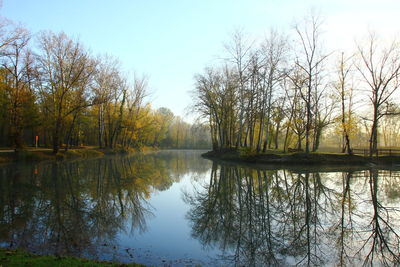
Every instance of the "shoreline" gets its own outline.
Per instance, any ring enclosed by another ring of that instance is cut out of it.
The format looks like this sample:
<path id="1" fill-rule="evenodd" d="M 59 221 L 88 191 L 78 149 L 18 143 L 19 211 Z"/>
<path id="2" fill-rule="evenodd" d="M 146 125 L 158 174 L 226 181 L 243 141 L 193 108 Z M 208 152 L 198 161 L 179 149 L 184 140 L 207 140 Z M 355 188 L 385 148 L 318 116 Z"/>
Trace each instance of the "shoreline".
<path id="1" fill-rule="evenodd" d="M 31 162 L 54 161 L 58 161 L 78 159 L 86 159 L 93 158 L 102 157 L 110 155 L 125 155 L 138 152 L 144 152 L 154 150 L 153 148 L 145 148 L 142 150 L 124 149 L 120 148 L 112 149 L 86 148 L 76 148 L 72 149 L 68 149 L 66 152 L 63 148 L 56 154 L 53 153 L 51 149 L 24 149 L 16 152 L 7 150 L 8 151 L 0 151 L 0 164 L 3 164 L 19 162 Z"/>
<path id="2" fill-rule="evenodd" d="M 382 167 L 386 168 L 391 167 L 396 167 L 400 168 L 400 156 L 384 156 L 377 158 L 372 158 L 356 155 L 352 155 L 341 153 L 327 153 L 313 152 L 307 153 L 303 152 L 285 153 L 274 152 L 264 153 L 247 152 L 243 150 L 229 149 L 223 149 L 225 150 L 209 151 L 201 155 L 202 157 L 207 159 L 235 163 L 274 167 L 278 168 L 287 167 L 291 169 L 300 169 L 305 166 L 319 168 L 317 167 L 336 169 L 362 169 L 378 167 Z"/>
<path id="3" fill-rule="evenodd" d="M 101 267 L 110 266 L 145 267 L 145 265 L 134 263 L 124 263 L 108 261 L 103 261 L 90 259 L 82 257 L 60 256 L 43 255 L 31 253 L 27 251 L 22 249 L 18 249 L 0 248 L 0 266 L 19 266 L 23 265 L 28 266 L 88 266 L 86 267 L 93 266 Z"/>

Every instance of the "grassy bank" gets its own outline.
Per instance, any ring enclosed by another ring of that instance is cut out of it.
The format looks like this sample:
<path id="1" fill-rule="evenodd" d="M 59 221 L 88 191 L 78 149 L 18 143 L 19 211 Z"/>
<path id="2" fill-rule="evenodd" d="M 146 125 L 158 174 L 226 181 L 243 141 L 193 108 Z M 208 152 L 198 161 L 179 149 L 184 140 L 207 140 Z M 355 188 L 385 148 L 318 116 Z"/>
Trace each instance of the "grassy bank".
<path id="1" fill-rule="evenodd" d="M 50 160 L 63 160 L 85 158 L 90 158 L 101 157 L 105 155 L 115 155 L 119 154 L 124 155 L 132 153 L 138 151 L 131 149 L 120 148 L 112 149 L 106 149 L 84 148 L 80 148 L 76 149 L 70 149 L 66 151 L 62 148 L 56 155 L 49 149 L 24 149 L 16 152 L 12 151 L 0 151 L 0 163 L 15 162 L 36 162 Z"/>
<path id="2" fill-rule="evenodd" d="M 0 249 L 0 266 L 8 267 L 17 266 L 37 266 L 44 267 L 63 266 L 67 267 L 72 266 L 94 266 L 99 267 L 108 266 L 130 266 L 139 267 L 145 265 L 134 264 L 136 263 L 129 264 L 125 264 L 110 262 L 90 260 L 82 258 L 68 257 L 44 256 L 37 255 L 25 252 L 26 251 L 18 250 Z"/>
<path id="3" fill-rule="evenodd" d="M 202 155 L 204 158 L 215 159 L 226 161 L 248 163 L 282 165 L 328 165 L 367 166 L 372 164 L 375 165 L 385 165 L 400 164 L 400 157 L 394 156 L 387 156 L 376 158 L 372 158 L 355 155 L 350 155 L 342 153 L 307 153 L 301 152 L 289 153 L 285 153 L 278 151 L 270 151 L 266 153 L 259 153 L 246 149 L 223 149 L 225 150 L 210 151 Z"/>

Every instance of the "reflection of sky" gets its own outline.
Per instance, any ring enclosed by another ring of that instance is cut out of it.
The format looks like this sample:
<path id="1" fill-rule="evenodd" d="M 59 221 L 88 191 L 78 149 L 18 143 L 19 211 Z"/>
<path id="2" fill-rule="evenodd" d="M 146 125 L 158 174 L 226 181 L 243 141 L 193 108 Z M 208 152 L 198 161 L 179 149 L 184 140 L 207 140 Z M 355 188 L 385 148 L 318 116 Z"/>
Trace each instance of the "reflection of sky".
<path id="1" fill-rule="evenodd" d="M 215 249 L 203 249 L 198 240 L 191 238 L 191 227 L 185 217 L 190 207 L 182 200 L 182 192 L 191 189 L 193 182 L 192 177 L 193 173 L 189 173 L 182 178 L 179 183 L 174 183 L 168 190 L 155 193 L 149 201 L 150 204 L 153 208 L 154 217 L 147 219 L 147 231 L 143 233 L 134 232 L 134 236 L 124 235 L 119 236 L 121 248 L 131 248 L 138 249 L 142 255 L 137 258 L 139 263 L 150 264 L 162 264 L 165 259 L 167 263 L 182 264 L 191 262 L 198 263 L 210 257 L 216 257 L 219 251 Z M 129 229 L 130 224 L 126 221 L 126 228 Z M 209 176 L 209 173 L 203 176 L 206 180 Z"/>
<path id="2" fill-rule="evenodd" d="M 207 266 L 213 263 L 217 265 L 222 263 L 214 260 L 223 253 L 227 255 L 230 251 L 223 252 L 217 248 L 203 248 L 199 241 L 191 238 L 191 227 L 185 216 L 189 211 L 189 206 L 182 200 L 182 192 L 190 194 L 208 184 L 211 172 L 209 171 L 201 175 L 202 179 L 193 180 L 193 173 L 185 174 L 180 181 L 173 184 L 168 190 L 154 193 L 149 201 L 153 209 L 154 217 L 147 219 L 147 231 L 143 233 L 136 232 L 132 235 L 119 235 L 121 249 L 132 248 L 136 253 L 132 259 L 140 263 L 157 265 L 168 264 L 175 266 L 184 266 L 188 263 L 200 263 Z M 328 207 L 327 212 L 318 211 L 319 222 L 318 231 L 318 246 L 327 264 L 333 263 L 337 258 L 338 250 L 332 246 L 332 238 L 334 239 L 336 228 L 340 220 L 340 205 L 342 189 L 342 172 L 323 172 L 319 176 L 326 191 L 318 197 L 321 207 Z M 360 247 L 363 243 L 363 234 L 357 233 L 359 231 L 370 231 L 370 222 L 373 210 L 369 194 L 369 186 L 367 172 L 355 172 L 350 182 L 352 205 L 356 208 L 352 217 L 356 234 L 354 240 L 349 243 L 349 247 L 354 246 L 354 249 Z M 379 193 L 382 206 L 388 206 L 388 200 L 384 192 L 384 185 L 388 180 L 388 172 L 380 171 Z M 303 256 L 297 257 L 277 254 L 278 258 L 283 258 L 285 263 L 294 265 L 302 260 Z M 364 259 L 362 256 L 357 256 L 352 260 L 361 264 Z M 276 221 L 272 221 L 272 229 L 281 227 Z M 314 185 L 310 181 L 310 194 L 314 193 Z M 329 210 L 329 203 L 333 205 L 334 210 Z M 283 171 L 278 171 L 279 175 L 283 177 Z M 125 223 L 128 230 L 129 222 Z M 295 173 L 293 177 L 299 177 Z"/>

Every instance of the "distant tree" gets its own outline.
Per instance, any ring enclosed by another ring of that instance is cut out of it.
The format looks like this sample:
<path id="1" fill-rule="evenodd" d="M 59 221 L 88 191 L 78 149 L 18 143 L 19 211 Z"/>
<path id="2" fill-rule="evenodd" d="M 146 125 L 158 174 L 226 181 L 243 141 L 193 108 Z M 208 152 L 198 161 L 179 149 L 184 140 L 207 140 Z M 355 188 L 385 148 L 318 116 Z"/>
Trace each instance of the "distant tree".
<path id="1" fill-rule="evenodd" d="M 173 120 L 174 116 L 173 112 L 169 109 L 164 107 L 162 107 L 157 110 L 157 119 L 159 128 L 155 135 L 154 140 L 154 145 L 159 146 L 165 144 L 166 146 L 170 146 L 172 142 L 171 141 L 167 141 L 168 135 L 168 130 Z M 165 140 L 165 142 L 161 141 Z"/>

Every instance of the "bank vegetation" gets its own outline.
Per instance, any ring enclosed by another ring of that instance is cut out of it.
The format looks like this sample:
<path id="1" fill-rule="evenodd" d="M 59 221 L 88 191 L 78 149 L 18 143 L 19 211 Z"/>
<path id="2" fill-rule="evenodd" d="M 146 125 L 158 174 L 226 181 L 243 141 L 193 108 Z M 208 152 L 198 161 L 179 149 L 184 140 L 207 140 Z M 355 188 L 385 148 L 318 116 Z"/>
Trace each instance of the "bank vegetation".
<path id="1" fill-rule="evenodd" d="M 209 135 L 207 126 L 186 122 L 167 108 L 154 109 L 151 105 L 147 75 L 126 74 L 118 58 L 108 55 L 94 55 L 79 39 L 73 38 L 62 32 L 58 33 L 47 31 L 33 34 L 28 30 L 3 18 L 0 21 L 0 147 L 10 147 L 20 150 L 27 146 L 50 147 L 55 155 L 62 149 L 66 151 L 71 148 L 86 146 L 93 146 L 103 149 L 140 149 L 147 146 L 160 148 L 210 148 Z"/>

